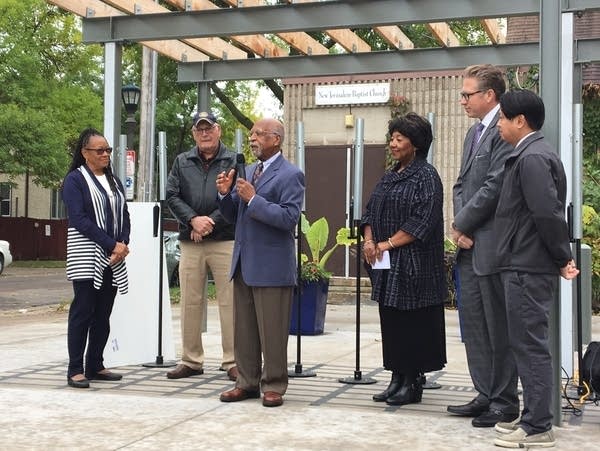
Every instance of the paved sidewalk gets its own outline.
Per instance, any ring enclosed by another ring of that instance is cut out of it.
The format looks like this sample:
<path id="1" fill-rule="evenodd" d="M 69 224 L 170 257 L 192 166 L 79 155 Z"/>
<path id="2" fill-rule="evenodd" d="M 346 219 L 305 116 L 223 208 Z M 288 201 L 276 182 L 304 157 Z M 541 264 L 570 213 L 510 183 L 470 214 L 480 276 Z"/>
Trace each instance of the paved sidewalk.
<path id="1" fill-rule="evenodd" d="M 93 381 L 91 390 L 77 390 L 66 386 L 66 314 L 52 313 L 30 316 L 0 315 L 0 404 L 2 408 L 0 449 L 87 449 L 110 450 L 122 449 L 345 450 L 401 449 L 408 450 L 499 450 L 492 443 L 496 433 L 491 429 L 472 428 L 469 420 L 446 414 L 446 405 L 466 402 L 474 396 L 466 368 L 464 348 L 459 338 L 456 311 L 447 311 L 447 347 L 449 363 L 444 370 L 428 375 L 428 381 L 440 383 L 441 388 L 424 392 L 422 404 L 394 407 L 372 401 L 370 396 L 386 387 L 390 375 L 381 368 L 381 352 L 377 308 L 370 303 L 361 307 L 360 366 L 363 378 L 372 377 L 378 381 L 372 385 L 340 384 L 339 378 L 353 377 L 355 369 L 355 307 L 351 305 L 328 305 L 325 332 L 321 336 L 302 337 L 302 368 L 318 373 L 315 377 L 292 379 L 282 408 L 264 408 L 259 399 L 236 403 L 220 403 L 218 393 L 234 386 L 219 369 L 220 339 L 216 304 L 209 305 L 208 331 L 204 336 L 206 360 L 205 375 L 179 380 L 165 379 L 166 369 L 129 366 L 117 368 L 125 377 L 118 383 Z M 565 414 L 562 426 L 555 429 L 558 450 L 597 449 L 600 442 L 600 406 L 585 405 L 581 416 Z M 289 345 L 290 368 L 293 369 L 296 358 L 296 337 L 291 335 Z M 176 345 L 179 350 L 179 311 L 174 307 L 173 317 Z M 600 318 L 594 318 L 593 338 L 600 338 Z"/>

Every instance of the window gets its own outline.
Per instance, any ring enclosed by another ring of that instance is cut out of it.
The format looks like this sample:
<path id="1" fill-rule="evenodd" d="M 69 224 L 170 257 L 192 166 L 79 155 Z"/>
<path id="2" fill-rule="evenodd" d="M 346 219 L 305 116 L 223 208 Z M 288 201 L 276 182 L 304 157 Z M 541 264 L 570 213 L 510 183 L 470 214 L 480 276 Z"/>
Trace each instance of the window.
<path id="1" fill-rule="evenodd" d="M 11 216 L 11 185 L 5 182 L 0 184 L 0 216 Z"/>
<path id="2" fill-rule="evenodd" d="M 53 189 L 51 195 L 51 206 L 50 219 L 61 219 L 66 218 L 66 210 L 60 191 L 56 189 Z"/>

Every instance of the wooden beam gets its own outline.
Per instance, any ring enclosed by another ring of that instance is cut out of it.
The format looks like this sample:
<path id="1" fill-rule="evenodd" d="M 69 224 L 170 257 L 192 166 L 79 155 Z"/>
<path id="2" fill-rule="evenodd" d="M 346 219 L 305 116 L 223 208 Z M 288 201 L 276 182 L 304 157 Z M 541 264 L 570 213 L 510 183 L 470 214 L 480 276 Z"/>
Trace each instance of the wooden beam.
<path id="1" fill-rule="evenodd" d="M 107 17 L 124 15 L 120 10 L 114 8 L 99 0 L 69 0 L 47 0 L 48 3 L 75 14 L 82 17 L 88 17 L 88 14 L 92 14 L 92 17 Z M 179 41 L 145 41 L 140 43 L 154 50 L 167 57 L 179 62 L 195 62 L 208 61 L 209 57 L 196 49 L 185 44 Z"/>
<path id="2" fill-rule="evenodd" d="M 261 57 L 276 57 L 287 56 L 287 51 L 283 49 L 267 39 L 262 35 L 245 35 L 241 36 L 230 36 L 230 39 L 248 51 L 253 53 Z M 181 10 L 186 10 L 186 6 L 190 6 L 192 10 L 197 10 L 197 11 L 215 9 L 220 8 L 209 0 L 165 0 L 165 2 Z"/>
<path id="3" fill-rule="evenodd" d="M 371 52 L 371 46 L 359 37 L 350 29 L 331 29 L 323 31 L 347 51 L 352 53 L 361 52 Z M 287 0 L 288 3 L 313 3 L 315 0 Z"/>
<path id="4" fill-rule="evenodd" d="M 460 45 L 460 41 L 452 31 L 449 26 L 446 22 L 436 22 L 432 23 L 428 23 L 427 26 L 433 34 L 435 39 L 444 47 L 455 47 Z"/>
<path id="5" fill-rule="evenodd" d="M 405 49 L 414 49 L 414 44 L 402 31 L 398 26 L 382 26 L 380 27 L 374 27 L 375 32 L 376 32 L 389 44 L 400 50 Z"/>
<path id="6" fill-rule="evenodd" d="M 217 59 L 246 59 L 248 55 L 244 51 L 234 46 L 219 38 L 210 37 L 212 38 L 201 38 L 183 39 L 181 41 Z M 140 14 L 167 13 L 170 11 L 152 0 L 104 0 L 104 2 L 124 12 L 131 14 Z"/>
<path id="7" fill-rule="evenodd" d="M 501 28 L 498 19 L 483 19 L 480 21 L 486 33 L 490 39 L 493 44 L 502 44 L 506 42 L 506 30 Z"/>
<path id="8" fill-rule="evenodd" d="M 350 29 L 332 29 L 323 31 L 347 51 L 352 53 L 361 52 L 371 52 L 371 46 L 358 36 Z"/>
<path id="9" fill-rule="evenodd" d="M 123 13 L 118 10 L 107 5 L 103 2 L 98 0 L 89 0 L 85 1 L 77 0 L 47 0 L 47 3 L 52 4 L 60 8 L 73 13 L 82 17 L 88 17 L 88 10 L 94 14 L 90 17 L 106 17 L 123 15 Z"/>
<path id="10" fill-rule="evenodd" d="M 279 38 L 304 55 L 321 55 L 328 54 L 329 50 L 316 40 L 307 34 L 302 32 L 286 32 L 276 34 Z M 263 0 L 244 0 L 242 7 L 251 7 L 264 6 L 265 4 Z M 225 0 L 226 3 L 234 7 L 238 7 L 238 0 Z"/>

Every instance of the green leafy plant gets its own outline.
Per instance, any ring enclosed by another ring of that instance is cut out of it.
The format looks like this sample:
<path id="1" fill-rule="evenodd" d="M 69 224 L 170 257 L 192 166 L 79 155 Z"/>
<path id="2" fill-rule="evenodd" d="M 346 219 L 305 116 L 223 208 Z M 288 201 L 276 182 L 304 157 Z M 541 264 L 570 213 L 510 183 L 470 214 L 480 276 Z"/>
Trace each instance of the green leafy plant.
<path id="1" fill-rule="evenodd" d="M 350 238 L 350 229 L 344 226 L 338 230 L 336 236 L 336 242 L 332 247 L 325 251 L 329 238 L 329 225 L 326 218 L 322 217 L 310 224 L 303 213 L 301 219 L 301 229 L 308 245 L 310 256 L 305 253 L 301 254 L 301 280 L 307 282 L 312 282 L 328 280 L 333 274 L 325 269 L 327 262 L 337 247 L 342 245 L 349 246 L 355 243 L 355 239 Z"/>
<path id="2" fill-rule="evenodd" d="M 600 217 L 594 208 L 588 205 L 582 205 L 583 242 L 591 247 L 592 259 L 592 307 L 595 312 L 600 311 L 600 302 L 597 301 L 600 299 Z"/>

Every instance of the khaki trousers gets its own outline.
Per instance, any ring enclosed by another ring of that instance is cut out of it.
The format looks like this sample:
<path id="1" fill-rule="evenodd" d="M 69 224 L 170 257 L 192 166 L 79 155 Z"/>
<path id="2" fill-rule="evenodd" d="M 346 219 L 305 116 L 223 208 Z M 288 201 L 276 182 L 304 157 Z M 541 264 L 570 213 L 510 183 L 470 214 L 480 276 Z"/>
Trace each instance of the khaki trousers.
<path id="1" fill-rule="evenodd" d="M 221 341 L 223 354 L 221 368 L 227 370 L 236 365 L 234 355 L 233 304 L 233 286 L 229 277 L 233 246 L 233 240 L 223 241 L 216 241 L 208 240 L 197 243 L 181 240 L 180 245 L 181 253 L 179 267 L 179 272 L 181 295 L 181 318 L 182 352 L 181 363 L 191 368 L 198 370 L 203 368 L 204 358 L 204 353 L 202 341 L 202 328 L 205 323 L 205 315 L 207 299 L 205 289 L 209 268 L 215 282 L 221 329 Z"/>

